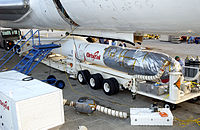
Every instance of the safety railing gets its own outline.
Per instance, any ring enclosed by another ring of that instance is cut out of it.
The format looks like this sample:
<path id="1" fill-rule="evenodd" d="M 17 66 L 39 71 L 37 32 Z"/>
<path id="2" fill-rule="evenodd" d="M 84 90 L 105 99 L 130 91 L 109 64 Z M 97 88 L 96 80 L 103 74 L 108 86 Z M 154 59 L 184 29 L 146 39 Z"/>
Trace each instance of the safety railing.
<path id="1" fill-rule="evenodd" d="M 1 69 L 16 53 L 17 52 L 28 42 L 32 39 L 32 45 L 35 45 L 34 41 L 34 37 L 37 33 L 38 35 L 38 37 L 37 37 L 39 41 L 39 46 L 40 44 L 40 34 L 39 30 L 38 30 L 33 33 L 33 30 L 32 29 L 30 30 L 23 36 L 22 37 L 8 52 L 0 59 L 1 62 L 6 56 L 9 56 L 8 55 L 18 44 L 22 42 L 22 40 L 24 40 L 27 35 L 31 33 L 31 36 L 26 40 L 25 41 L 21 46 L 8 57 L 8 59 L 5 60 L 5 62 L 3 62 L 0 66 Z"/>

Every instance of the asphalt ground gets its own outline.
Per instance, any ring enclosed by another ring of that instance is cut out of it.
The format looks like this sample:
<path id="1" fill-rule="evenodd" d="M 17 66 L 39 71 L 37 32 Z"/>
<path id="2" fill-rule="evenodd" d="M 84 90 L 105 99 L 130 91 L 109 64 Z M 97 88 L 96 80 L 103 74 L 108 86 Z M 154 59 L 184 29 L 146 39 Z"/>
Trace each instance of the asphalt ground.
<path id="1" fill-rule="evenodd" d="M 104 94 L 103 90 L 93 90 L 87 85 L 80 85 L 78 81 L 74 79 L 68 79 L 67 73 L 63 72 L 53 69 L 43 64 L 39 64 L 31 73 L 30 75 L 35 78 L 41 80 L 46 79 L 48 75 L 55 75 L 57 79 L 65 81 L 66 86 L 63 90 L 63 94 L 64 98 L 69 100 L 76 101 L 81 97 L 89 97 L 95 99 L 98 104 L 120 111 L 129 112 L 130 108 L 148 108 L 153 103 L 157 101 L 151 98 L 139 95 L 138 94 L 135 100 L 132 99 L 131 92 L 126 90 L 121 91 L 117 94 L 112 96 L 108 96 Z M 60 130 L 77 130 L 79 126 L 86 126 L 90 130 L 127 130 L 131 129 L 138 130 L 144 130 L 148 129 L 157 130 L 177 130 L 181 129 L 182 130 L 186 129 L 195 130 L 199 130 L 200 126 L 194 123 L 189 123 L 191 124 L 184 126 L 186 127 L 181 127 L 177 121 L 174 121 L 174 125 L 172 127 L 152 126 L 131 126 L 130 122 L 130 118 L 126 119 L 122 119 L 110 116 L 96 111 L 92 114 L 89 115 L 76 112 L 73 107 L 64 106 L 65 116 L 65 124 L 61 126 Z M 147 40 L 143 42 L 142 47 L 147 47 L 152 49 L 156 51 L 164 52 L 174 57 L 174 56 L 178 55 L 184 58 L 189 55 L 190 56 L 200 56 L 200 45 L 183 43 L 181 44 L 175 44 L 167 42 L 162 42 L 151 40 Z M 178 118 L 186 120 L 192 118 L 197 119 L 195 118 L 200 118 L 200 101 L 195 102 L 191 102 L 187 101 L 178 105 L 176 110 L 172 111 L 173 115 Z M 13 59 L 8 62 L 3 68 L 8 70 L 12 68 L 19 62 L 21 58 L 16 54 Z M 0 49 L 0 57 L 2 57 L 7 51 Z M 158 104 L 162 107 L 162 102 Z M 0 64 L 3 62 L 1 60 Z"/>

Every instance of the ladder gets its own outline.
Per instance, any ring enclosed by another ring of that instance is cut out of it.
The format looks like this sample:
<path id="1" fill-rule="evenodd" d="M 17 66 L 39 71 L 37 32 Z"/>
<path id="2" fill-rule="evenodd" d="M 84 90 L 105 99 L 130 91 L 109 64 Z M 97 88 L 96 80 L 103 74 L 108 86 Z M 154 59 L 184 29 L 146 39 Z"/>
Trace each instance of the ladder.
<path id="1" fill-rule="evenodd" d="M 46 44 L 48 45 L 43 45 L 33 46 L 33 49 L 29 51 L 29 53 L 25 56 L 24 57 L 13 69 L 14 70 L 18 71 L 25 74 L 29 74 L 38 64 L 39 63 L 50 53 L 53 49 L 61 47 L 59 46 L 61 45 L 53 44 Z"/>
<path id="2" fill-rule="evenodd" d="M 18 45 L 22 40 L 26 36 L 30 33 L 32 34 L 20 47 L 17 51 L 10 55 L 8 59 L 4 62 L 3 63 L 0 67 L 0 68 L 4 65 L 14 56 L 16 52 L 20 49 L 28 42 L 32 39 L 32 45 L 33 49 L 30 50 L 27 55 L 22 58 L 22 60 L 11 70 L 15 70 L 19 72 L 23 73 L 27 75 L 44 59 L 53 49 L 61 47 L 59 46 L 61 45 L 53 44 L 54 43 L 50 44 L 41 45 L 40 41 L 39 30 L 37 30 L 34 34 L 32 30 L 30 30 L 17 44 L 12 47 L 0 60 L 0 61 L 8 55 L 14 47 Z M 38 37 L 37 35 L 38 40 L 38 44 L 37 46 L 34 42 L 34 36 L 37 32 L 38 33 Z"/>

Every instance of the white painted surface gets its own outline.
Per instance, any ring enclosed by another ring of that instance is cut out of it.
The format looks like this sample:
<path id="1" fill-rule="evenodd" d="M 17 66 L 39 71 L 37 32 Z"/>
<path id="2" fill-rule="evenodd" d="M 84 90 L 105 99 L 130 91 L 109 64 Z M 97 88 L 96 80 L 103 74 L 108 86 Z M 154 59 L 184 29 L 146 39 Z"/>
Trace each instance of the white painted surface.
<path id="1" fill-rule="evenodd" d="M 160 36 L 159 40 L 162 41 L 168 41 L 166 42 L 170 41 L 169 36 L 170 35 L 160 35 Z"/>
<path id="2" fill-rule="evenodd" d="M 180 87 L 179 89 L 177 85 L 176 87 L 176 83 L 178 82 L 179 79 L 180 81 L 181 82 L 181 78 L 180 80 L 182 73 L 180 72 L 170 72 L 169 75 L 170 76 L 169 79 L 169 98 L 170 100 L 174 100 L 175 101 L 180 99 Z M 179 83 L 181 84 L 183 83 Z"/>
<path id="3" fill-rule="evenodd" d="M 132 34 L 136 31 L 140 32 L 144 31 L 159 32 L 200 32 L 200 18 L 198 17 L 200 13 L 200 7 L 199 9 L 200 1 L 198 0 L 158 0 L 60 0 L 71 19 L 80 25 L 78 29 L 82 30 L 86 30 L 95 31 L 101 33 L 104 31 L 115 32 L 113 33 L 119 32 Z M 57 10 L 55 5 L 52 0 L 30 0 L 30 4 L 31 12 L 25 18 L 18 22 L 0 21 L 0 26 L 4 26 L 18 28 L 40 28 L 72 30 L 70 26 L 60 15 Z"/>
<path id="4" fill-rule="evenodd" d="M 157 111 L 164 112 L 169 116 L 167 117 L 161 117 L 159 113 L 160 112 L 152 112 L 152 110 L 148 108 L 130 108 L 130 115 L 131 121 L 131 125 L 138 125 L 142 126 L 140 125 L 156 126 L 173 126 L 173 116 L 170 110 L 171 109 L 165 108 L 159 108 L 159 110 Z"/>
<path id="5" fill-rule="evenodd" d="M 173 100 L 169 99 L 169 98 L 168 94 L 166 94 L 159 96 L 152 94 L 140 91 L 137 91 L 137 94 L 141 94 L 141 95 L 149 97 L 163 101 L 168 102 L 174 104 L 178 104 L 194 98 L 197 97 L 199 97 L 200 96 L 200 92 L 194 93 L 184 94 L 186 95 L 182 96 L 179 100 Z"/>
<path id="6" fill-rule="evenodd" d="M 7 109 L 5 109 L 5 105 L 0 105 L 0 116 L 3 116 L 0 120 L 0 124 L 5 124 L 0 126 L 1 130 L 20 130 L 37 129 L 41 129 L 43 130 L 52 128 L 64 124 L 63 98 L 61 90 L 54 87 L 45 83 L 35 79 L 30 81 L 22 81 L 22 79 L 28 77 L 28 76 L 15 71 L 9 71 L 5 72 L 0 72 L 0 81 L 1 85 L 0 94 L 0 99 L 3 104 L 7 104 Z"/>
<path id="7" fill-rule="evenodd" d="M 92 63 L 101 65 L 105 66 L 104 62 L 103 57 L 105 50 L 108 46 L 108 45 L 96 43 L 88 43 L 84 38 L 76 37 L 69 37 L 65 42 L 61 44 L 61 48 L 60 48 L 53 50 L 53 52 L 59 54 L 69 57 L 73 57 L 74 49 L 74 45 L 76 49 L 76 50 L 75 54 L 77 59 L 81 60 L 82 61 L 86 61 Z"/>
<path id="8" fill-rule="evenodd" d="M 100 65 L 106 66 L 104 63 L 104 56 L 105 50 L 108 46 L 109 45 L 104 45 L 96 43 L 92 43 L 94 44 L 87 44 L 87 47 L 83 50 L 84 52 L 84 56 L 86 61 L 92 63 Z"/>

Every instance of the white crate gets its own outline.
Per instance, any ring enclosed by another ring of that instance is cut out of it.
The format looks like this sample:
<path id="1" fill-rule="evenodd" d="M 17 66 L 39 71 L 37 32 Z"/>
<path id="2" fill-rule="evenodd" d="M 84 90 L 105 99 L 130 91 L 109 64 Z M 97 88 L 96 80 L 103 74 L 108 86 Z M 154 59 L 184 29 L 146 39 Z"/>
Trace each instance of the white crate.
<path id="1" fill-rule="evenodd" d="M 159 108 L 159 110 L 160 112 L 164 112 L 167 113 L 168 117 L 161 117 L 159 113 L 159 112 L 152 112 L 152 110 L 148 108 L 131 108 L 130 111 L 131 125 L 141 125 L 158 126 L 173 126 L 173 116 L 170 110 L 166 108 Z"/>
<path id="2" fill-rule="evenodd" d="M 35 79 L 30 81 L 23 81 L 21 80 L 28 76 L 15 71 L 9 71 L 5 72 L 1 72 L 0 75 L 0 130 L 39 130 L 44 130 L 56 127 L 61 125 L 64 123 L 64 119 L 63 100 L 62 90 L 61 90 L 50 85 Z"/>

